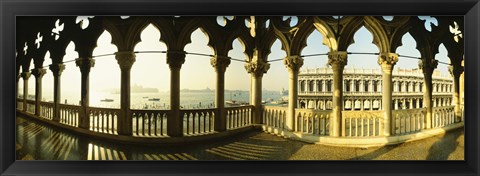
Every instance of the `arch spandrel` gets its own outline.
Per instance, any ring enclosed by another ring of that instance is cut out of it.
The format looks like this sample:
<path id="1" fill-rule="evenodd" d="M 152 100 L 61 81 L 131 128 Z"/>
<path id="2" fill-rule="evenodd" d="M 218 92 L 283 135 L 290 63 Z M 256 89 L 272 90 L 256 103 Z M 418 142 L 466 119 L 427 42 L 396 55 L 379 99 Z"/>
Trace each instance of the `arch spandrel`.
<path id="1" fill-rule="evenodd" d="M 103 23 L 105 30 L 109 32 L 112 36 L 112 40 L 111 43 L 117 46 L 117 51 L 133 51 L 135 46 L 141 41 L 140 36 L 141 32 L 149 25 L 147 18 L 135 17 L 130 17 L 126 19 L 123 19 L 118 16 L 111 16 L 109 17 L 104 17 L 104 22 Z"/>
<path id="2" fill-rule="evenodd" d="M 160 42 L 162 42 L 166 45 L 168 50 L 173 51 L 183 51 L 185 46 L 191 42 L 191 34 L 200 26 L 198 25 L 204 21 L 196 17 L 181 17 L 175 17 L 155 18 L 151 17 L 150 22 L 161 32 Z"/>
<path id="3" fill-rule="evenodd" d="M 338 28 L 336 31 L 337 31 L 337 45 L 338 43 L 337 51 L 347 51 L 348 47 L 355 42 L 353 38 L 355 34 L 362 26 L 364 24 L 363 17 L 355 16 L 347 16 L 349 17 L 344 17 L 335 22 L 337 20 L 329 20 L 332 22 L 329 22 L 333 29 Z"/>
<path id="4" fill-rule="evenodd" d="M 80 58 L 82 58 L 91 57 L 93 54 L 93 50 L 97 47 L 97 43 L 98 39 L 105 29 L 103 24 L 104 22 L 103 17 L 97 16 L 98 17 L 90 18 L 89 20 L 89 24 L 87 28 L 83 29 L 81 27 L 80 23 L 76 25 L 74 29 L 75 32 L 72 36 L 71 34 L 72 40 L 75 44 L 75 49 L 78 53 Z M 88 37 L 83 37 L 85 36 L 90 36 Z"/>
<path id="5" fill-rule="evenodd" d="M 314 21 L 313 22 L 313 26 L 314 24 L 316 30 L 320 32 L 323 36 L 323 40 L 322 43 L 327 46 L 330 50 L 330 52 L 333 52 L 338 51 L 338 44 L 337 37 L 337 33 L 331 24 L 335 24 L 336 23 L 332 22 L 330 24 L 325 21 L 329 19 L 329 17 L 313 17 Z"/>
<path id="6" fill-rule="evenodd" d="M 217 24 L 216 17 L 207 17 L 204 22 L 200 24 L 200 29 L 207 35 L 209 39 L 208 44 L 214 51 L 215 55 L 220 56 L 227 56 L 229 51 L 233 48 L 233 41 L 240 36 L 239 34 L 242 28 L 246 28 L 244 24 L 244 18 L 238 17 L 234 17 L 233 20 L 228 21 L 225 26 L 221 26 Z"/>
<path id="7" fill-rule="evenodd" d="M 380 52 L 385 53 L 395 53 L 397 48 L 402 45 L 401 40 L 404 34 L 408 32 L 411 27 L 408 22 L 410 17 L 395 17 L 392 21 L 388 21 L 384 20 L 377 16 L 364 16 L 364 24 L 367 29 L 372 33 L 373 37 L 373 42 L 378 48 Z"/>

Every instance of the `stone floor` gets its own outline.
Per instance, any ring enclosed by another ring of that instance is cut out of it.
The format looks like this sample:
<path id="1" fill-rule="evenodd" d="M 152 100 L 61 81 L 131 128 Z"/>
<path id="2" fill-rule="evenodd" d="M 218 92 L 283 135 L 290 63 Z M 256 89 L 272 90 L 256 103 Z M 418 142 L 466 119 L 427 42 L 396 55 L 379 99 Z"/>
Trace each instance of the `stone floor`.
<path id="1" fill-rule="evenodd" d="M 21 117 L 17 117 L 17 137 L 16 152 L 18 160 L 464 160 L 464 135 L 463 128 L 451 131 L 444 135 L 440 135 L 423 140 L 381 147 L 361 148 L 334 147 L 330 146 L 310 144 L 289 140 L 263 132 L 251 132 L 223 141 L 177 146 L 173 147 L 164 146 L 160 147 L 118 144 L 114 143 L 89 139 L 82 136 L 60 131 L 51 127 L 36 123 Z"/>

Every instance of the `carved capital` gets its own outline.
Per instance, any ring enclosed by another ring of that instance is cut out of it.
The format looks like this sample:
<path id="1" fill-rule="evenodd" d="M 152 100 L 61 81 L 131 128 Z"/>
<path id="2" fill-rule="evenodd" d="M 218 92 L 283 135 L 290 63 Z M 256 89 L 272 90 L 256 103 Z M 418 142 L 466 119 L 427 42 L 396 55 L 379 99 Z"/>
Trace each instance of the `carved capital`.
<path id="1" fill-rule="evenodd" d="M 431 59 L 430 62 L 426 61 L 424 60 L 426 59 L 423 59 L 419 61 L 419 68 L 425 73 L 429 73 L 430 75 L 432 74 L 434 69 L 437 68 L 438 64 L 438 61 L 434 59 Z"/>
<path id="2" fill-rule="evenodd" d="M 133 65 L 133 64 L 136 60 L 136 56 L 134 52 L 132 51 L 128 51 L 124 52 L 116 52 L 115 55 L 116 60 L 119 65 L 121 70 L 124 71 L 129 71 Z"/>
<path id="3" fill-rule="evenodd" d="M 378 59 L 378 64 L 382 66 L 385 65 L 391 65 L 391 66 L 395 65 L 398 61 L 398 54 L 394 53 L 380 53 Z"/>
<path id="4" fill-rule="evenodd" d="M 61 76 L 61 74 L 65 68 L 65 65 L 63 64 L 53 64 L 49 66 L 49 68 L 52 72 L 54 76 Z"/>
<path id="5" fill-rule="evenodd" d="M 338 51 L 336 52 L 329 52 L 328 55 L 328 65 L 332 66 L 333 67 L 337 67 L 339 66 L 343 68 L 346 64 L 347 66 L 347 52 L 345 51 Z"/>
<path id="6" fill-rule="evenodd" d="M 175 68 L 180 69 L 183 64 L 185 61 L 186 53 L 183 51 L 172 51 L 168 50 L 166 56 L 167 54 L 166 62 L 167 60 L 167 63 L 171 69 Z"/>
<path id="7" fill-rule="evenodd" d="M 302 58 L 299 56 L 290 56 L 283 59 L 284 63 L 287 68 L 288 69 L 292 71 L 299 71 L 299 70 L 303 64 L 303 58 Z"/>
<path id="8" fill-rule="evenodd" d="M 270 67 L 270 64 L 262 61 L 255 60 L 255 61 L 250 62 L 245 64 L 245 69 L 246 69 L 248 73 L 254 74 L 257 78 L 259 76 L 263 76 L 263 74 L 267 72 Z"/>
<path id="9" fill-rule="evenodd" d="M 29 72 L 23 72 L 22 71 L 21 76 L 24 80 L 28 80 L 31 75 L 31 73 Z"/>
<path id="10" fill-rule="evenodd" d="M 222 71 L 224 72 L 231 62 L 229 57 L 215 56 L 210 59 L 210 62 L 213 67 L 216 68 L 217 71 Z"/>
<path id="11" fill-rule="evenodd" d="M 89 73 L 91 68 L 94 66 L 95 62 L 95 60 L 91 58 L 87 57 L 85 58 L 80 58 L 75 60 L 75 62 L 77 66 L 78 67 L 79 67 L 81 72 L 84 73 Z"/>
<path id="12" fill-rule="evenodd" d="M 34 68 L 36 69 L 32 69 L 31 71 L 33 75 L 37 78 L 41 78 L 40 79 L 46 74 L 46 69 L 40 68 Z"/>
<path id="13" fill-rule="evenodd" d="M 450 65 L 449 67 L 448 65 L 448 70 L 450 74 L 454 77 L 459 77 L 464 70 L 465 69 L 461 66 L 456 66 Z"/>

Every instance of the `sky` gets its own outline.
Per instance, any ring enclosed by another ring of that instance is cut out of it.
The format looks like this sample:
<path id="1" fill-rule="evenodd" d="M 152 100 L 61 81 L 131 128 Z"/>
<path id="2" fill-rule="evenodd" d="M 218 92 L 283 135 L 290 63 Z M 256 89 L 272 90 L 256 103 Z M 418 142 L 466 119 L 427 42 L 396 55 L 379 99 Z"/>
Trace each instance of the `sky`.
<path id="1" fill-rule="evenodd" d="M 169 91 L 170 83 L 170 71 L 166 61 L 166 55 L 159 53 L 152 54 L 138 53 L 134 64 L 131 70 L 131 84 L 157 88 L 161 91 Z M 216 75 L 215 70 L 210 64 L 210 57 L 191 55 L 187 55 L 181 70 L 181 89 L 215 89 Z M 91 97 L 100 97 L 95 95 L 107 89 L 120 87 L 120 69 L 114 56 L 95 57 L 95 66 L 91 69 L 90 83 Z M 250 76 L 243 67 L 245 63 L 232 60 L 225 73 L 225 89 L 236 90 L 250 90 Z M 277 91 L 288 88 L 288 72 L 282 61 L 270 62 L 271 66 L 263 78 L 263 89 Z M 70 94 L 74 100 L 80 99 L 80 71 L 74 62 L 68 62 L 62 74 L 61 84 L 62 88 L 62 98 Z M 135 51 L 166 51 L 166 45 L 159 41 L 161 35 L 158 29 L 152 25 L 148 25 L 141 34 L 141 42 L 135 46 Z M 361 27 L 354 36 L 354 43 L 347 48 L 347 52 L 378 52 L 378 48 L 372 43 L 373 37 L 366 27 Z M 208 37 L 198 28 L 192 35 L 192 42 L 185 47 L 185 51 L 206 54 L 213 54 L 213 50 L 207 45 Z M 352 55 L 348 56 L 347 68 L 359 68 L 380 69 L 376 55 Z M 302 55 L 326 53 L 330 50 L 322 43 L 323 37 L 320 32 L 315 31 L 307 38 L 307 46 L 302 50 Z M 112 54 L 117 51 L 116 45 L 111 44 L 111 36 L 106 30 L 100 37 L 93 53 L 94 56 L 106 54 Z M 415 49 L 416 44 L 411 35 L 407 33 L 402 39 L 403 45 L 397 49 L 397 54 L 420 57 L 420 53 Z M 304 57 L 304 64 L 302 69 L 309 68 L 325 67 L 327 60 L 327 56 Z M 53 95 L 53 74 L 48 70 L 43 79 L 43 97 L 50 100 Z M 418 60 L 401 57 L 394 68 L 411 69 L 418 68 Z M 233 43 L 233 49 L 229 52 L 229 56 L 236 59 L 246 60 L 243 47 L 236 39 Z M 281 48 L 281 44 L 278 39 L 273 45 L 268 60 L 283 59 L 286 55 Z M 72 60 L 78 57 L 78 53 L 74 51 L 75 45 L 72 41 L 68 46 L 64 61 Z M 442 43 L 435 58 L 439 61 L 449 63 L 446 50 Z M 448 75 L 447 65 L 439 64 L 437 68 L 443 75 Z M 34 79 L 29 79 L 29 92 L 34 92 Z M 51 64 L 49 53 L 46 53 L 44 67 Z"/>

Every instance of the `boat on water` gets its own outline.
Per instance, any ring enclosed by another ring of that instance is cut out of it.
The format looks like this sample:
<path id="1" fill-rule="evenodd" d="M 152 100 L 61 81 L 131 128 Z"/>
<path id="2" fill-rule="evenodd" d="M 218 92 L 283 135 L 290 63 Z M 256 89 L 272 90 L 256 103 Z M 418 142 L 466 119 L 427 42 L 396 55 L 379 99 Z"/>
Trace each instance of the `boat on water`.
<path id="1" fill-rule="evenodd" d="M 229 106 L 237 106 L 248 105 L 248 103 L 246 102 L 232 100 L 228 100 L 224 102 Z"/>
<path id="2" fill-rule="evenodd" d="M 99 101 L 104 102 L 113 102 L 115 100 L 111 99 L 108 99 L 106 98 Z"/>
<path id="3" fill-rule="evenodd" d="M 160 98 L 149 98 L 151 99 L 147 99 L 150 101 L 160 101 Z"/>

